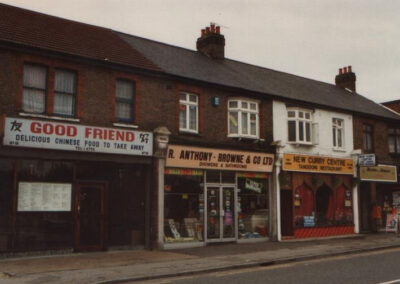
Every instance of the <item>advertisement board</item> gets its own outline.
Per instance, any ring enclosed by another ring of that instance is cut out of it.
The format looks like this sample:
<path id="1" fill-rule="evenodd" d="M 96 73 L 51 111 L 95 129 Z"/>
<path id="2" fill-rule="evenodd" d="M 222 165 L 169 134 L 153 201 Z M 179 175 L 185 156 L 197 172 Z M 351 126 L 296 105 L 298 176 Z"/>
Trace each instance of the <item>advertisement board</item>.
<path id="1" fill-rule="evenodd" d="M 367 181 L 377 181 L 388 182 L 392 182 L 396 183 L 397 181 L 397 170 L 396 166 L 386 165 L 377 165 L 379 166 L 369 167 L 360 167 L 360 180 Z"/>
<path id="2" fill-rule="evenodd" d="M 168 146 L 166 165 L 168 167 L 203 169 L 228 170 L 235 171 L 264 172 L 272 172 L 274 158 L 274 154 L 239 151 L 206 148 L 171 145 Z"/>
<path id="3" fill-rule="evenodd" d="M 353 160 L 349 159 L 329 157 L 317 156 L 312 156 L 296 154 L 283 154 L 283 170 L 288 171 L 309 172 L 326 173 L 345 174 L 352 175 L 354 170 Z"/>
<path id="4" fill-rule="evenodd" d="M 100 127 L 49 121 L 34 120 L 8 117 L 5 120 L 3 145 L 7 146 L 49 149 L 85 152 L 107 153 L 128 155 L 152 156 L 153 136 L 151 132 L 146 132 L 122 129 Z"/>

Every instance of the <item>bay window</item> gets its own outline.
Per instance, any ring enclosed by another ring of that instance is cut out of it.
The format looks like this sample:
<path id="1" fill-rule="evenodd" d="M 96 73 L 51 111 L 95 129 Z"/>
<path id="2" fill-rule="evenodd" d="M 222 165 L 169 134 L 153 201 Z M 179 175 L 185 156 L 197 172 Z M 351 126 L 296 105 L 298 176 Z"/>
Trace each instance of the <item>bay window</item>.
<path id="1" fill-rule="evenodd" d="M 312 113 L 308 110 L 304 110 L 296 108 L 291 108 L 287 110 L 288 120 L 288 141 L 291 142 L 301 144 L 312 144 L 311 138 L 312 139 L 311 131 L 312 125 Z"/>
<path id="2" fill-rule="evenodd" d="M 237 99 L 239 100 L 228 100 L 228 137 L 236 137 L 259 138 L 259 107 L 257 102 L 251 100 Z"/>

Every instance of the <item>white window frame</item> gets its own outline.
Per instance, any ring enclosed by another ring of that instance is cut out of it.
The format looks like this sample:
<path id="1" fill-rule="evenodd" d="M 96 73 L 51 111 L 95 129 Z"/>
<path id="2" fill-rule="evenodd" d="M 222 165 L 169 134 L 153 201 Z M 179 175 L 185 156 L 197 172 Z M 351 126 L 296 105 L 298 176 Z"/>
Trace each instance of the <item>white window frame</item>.
<path id="1" fill-rule="evenodd" d="M 332 117 L 332 135 L 333 149 L 338 150 L 343 150 L 345 146 L 344 143 L 344 119 L 334 117 L 333 119 Z M 339 146 L 339 141 L 338 137 L 339 130 L 341 134 L 341 146 Z M 333 135 L 333 132 L 335 132 L 335 135 Z"/>
<path id="2" fill-rule="evenodd" d="M 228 137 L 246 138 L 253 139 L 259 139 L 259 101 L 249 99 L 241 98 L 236 98 L 228 100 L 228 122 L 227 120 Z M 237 124 L 238 133 L 230 133 L 230 125 L 231 121 L 230 113 L 235 111 L 238 115 Z M 256 118 L 256 133 L 251 135 L 251 123 L 250 116 L 253 114 Z M 247 114 L 247 125 L 248 133 L 243 133 L 242 114 Z M 236 102 L 238 107 L 231 107 L 229 103 Z M 255 109 L 251 109 L 251 106 L 255 107 Z M 247 104 L 247 107 L 244 107 L 245 104 Z"/>
<path id="3" fill-rule="evenodd" d="M 314 145 L 313 144 L 313 111 L 308 109 L 304 109 L 296 107 L 293 108 L 287 108 L 287 140 L 289 144 Z M 289 121 L 294 121 L 295 123 L 295 131 L 296 137 L 295 141 L 289 141 Z M 303 140 L 300 140 L 300 130 L 299 132 L 301 122 L 302 124 L 303 122 Z M 309 141 L 307 141 L 307 133 L 306 128 L 307 130 L 307 123 L 309 126 L 309 130 L 310 132 L 309 137 Z M 289 112 L 294 112 L 294 116 L 293 117 L 289 117 Z"/>
<path id="4" fill-rule="evenodd" d="M 181 132 L 198 133 L 199 125 L 199 97 L 197 94 L 185 92 L 180 92 L 179 105 L 179 129 Z M 195 107 L 196 111 L 196 116 L 195 129 L 190 128 L 190 110 L 189 112 L 190 107 Z M 185 107 L 186 109 L 186 125 L 184 126 L 181 125 L 180 117 L 181 107 Z M 189 97 L 196 97 L 196 102 L 191 101 Z M 182 97 L 183 94 L 185 97 L 183 100 Z"/>

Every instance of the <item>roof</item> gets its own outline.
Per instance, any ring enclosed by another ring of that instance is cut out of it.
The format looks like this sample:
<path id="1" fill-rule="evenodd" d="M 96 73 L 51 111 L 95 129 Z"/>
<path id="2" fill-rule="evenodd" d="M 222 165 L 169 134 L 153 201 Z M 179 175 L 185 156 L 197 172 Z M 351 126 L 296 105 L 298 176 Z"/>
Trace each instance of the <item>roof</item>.
<path id="1" fill-rule="evenodd" d="M 43 14 L 11 6 L 0 3 L 0 40 L 48 50 L 70 54 L 97 60 L 103 60 L 123 65 L 154 70 L 158 70 L 157 66 L 150 61 L 123 41 L 110 29 L 94 26 Z"/>
<path id="2" fill-rule="evenodd" d="M 301 101 L 308 103 L 355 112 L 378 116 L 393 119 L 400 119 L 400 116 L 390 111 L 378 104 L 356 93 L 352 93 L 334 85 L 286 73 L 248 64 L 228 59 L 216 60 L 210 58 L 198 52 L 130 35 L 119 33 L 120 37 L 126 41 L 134 48 L 158 65 L 161 69 L 170 74 L 191 79 L 252 91 L 269 95 L 279 98 Z"/>
<path id="3" fill-rule="evenodd" d="M 236 61 L 228 59 L 214 60 L 196 51 L 182 48 L 114 31 L 109 29 L 68 20 L 6 5 L 0 3 L 0 41 L 10 42 L 27 46 L 98 60 L 159 72 L 193 80 L 246 90 L 259 93 L 277 98 L 294 100 L 347 111 L 355 112 L 387 118 L 400 120 L 400 116 L 392 112 L 380 105 L 358 94 L 352 93 L 334 85 Z"/>
<path id="4" fill-rule="evenodd" d="M 382 105 L 383 105 L 391 110 L 393 110 L 395 112 L 400 114 L 400 100 L 392 100 L 394 101 L 383 102 Z"/>

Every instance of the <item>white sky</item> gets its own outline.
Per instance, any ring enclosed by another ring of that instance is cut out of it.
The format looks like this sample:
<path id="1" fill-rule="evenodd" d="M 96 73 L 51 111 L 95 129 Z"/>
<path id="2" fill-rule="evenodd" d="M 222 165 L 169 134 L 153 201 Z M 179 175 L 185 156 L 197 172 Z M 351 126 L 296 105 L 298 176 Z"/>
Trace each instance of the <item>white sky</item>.
<path id="1" fill-rule="evenodd" d="M 104 27 L 194 50 L 201 29 L 213 22 L 222 26 L 221 31 L 226 40 L 225 54 L 228 58 L 334 84 L 334 78 L 340 67 L 351 65 L 357 76 L 357 92 L 377 102 L 400 99 L 400 1 L 395 0 L 218 0 L 0 0 L 0 2 L 61 17 Z"/>

